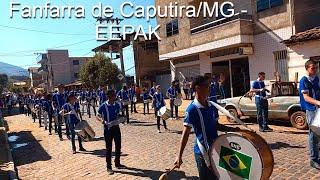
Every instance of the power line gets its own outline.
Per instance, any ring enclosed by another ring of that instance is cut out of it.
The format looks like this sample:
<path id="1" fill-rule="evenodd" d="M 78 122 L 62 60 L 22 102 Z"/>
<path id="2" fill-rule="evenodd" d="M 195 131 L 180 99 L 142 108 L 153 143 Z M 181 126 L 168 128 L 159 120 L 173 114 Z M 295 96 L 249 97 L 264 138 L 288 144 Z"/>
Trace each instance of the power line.
<path id="1" fill-rule="evenodd" d="M 84 43 L 90 41 L 95 40 L 95 38 L 91 39 L 89 39 L 73 43 L 63 45 L 59 46 L 57 46 L 49 48 L 50 49 L 60 48 L 72 46 Z M 38 49 L 34 50 L 27 50 L 12 52 L 8 53 L 0 54 L 0 56 L 10 55 L 20 53 L 32 53 L 46 50 L 44 49 Z"/>
<path id="2" fill-rule="evenodd" d="M 77 36 L 91 36 L 95 34 L 87 34 L 75 33 L 71 33 L 55 32 L 46 31 L 31 29 L 19 27 L 10 26 L 4 25 L 0 25 L 0 27 L 4 27 L 5 28 L 18 30 L 25 31 L 34 32 L 48 34 L 62 35 Z"/>

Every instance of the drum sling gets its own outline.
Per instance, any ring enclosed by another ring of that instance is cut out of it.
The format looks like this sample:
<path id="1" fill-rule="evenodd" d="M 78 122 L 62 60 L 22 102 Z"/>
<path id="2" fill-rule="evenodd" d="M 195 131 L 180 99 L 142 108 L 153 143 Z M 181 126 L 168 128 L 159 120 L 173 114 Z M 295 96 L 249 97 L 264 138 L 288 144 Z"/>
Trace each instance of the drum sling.
<path id="1" fill-rule="evenodd" d="M 212 164 L 211 159 L 209 155 L 210 151 L 210 147 L 207 140 L 207 137 L 204 124 L 204 120 L 202 114 L 200 110 L 197 106 L 195 106 L 197 110 L 199 116 L 201 128 L 203 134 L 204 142 L 205 146 L 201 143 L 199 139 L 197 137 L 197 144 L 200 150 L 203 157 L 208 168 L 212 167 Z"/>

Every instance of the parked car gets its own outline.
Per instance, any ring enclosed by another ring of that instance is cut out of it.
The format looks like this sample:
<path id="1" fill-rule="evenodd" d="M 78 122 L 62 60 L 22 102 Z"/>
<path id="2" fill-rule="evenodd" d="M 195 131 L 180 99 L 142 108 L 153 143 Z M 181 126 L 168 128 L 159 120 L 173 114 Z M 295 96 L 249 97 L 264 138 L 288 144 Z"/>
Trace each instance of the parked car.
<path id="1" fill-rule="evenodd" d="M 298 129 L 306 129 L 308 128 L 305 111 L 301 110 L 300 101 L 298 94 L 297 84 L 293 82 L 272 82 L 271 87 L 271 91 L 268 96 L 269 114 L 268 113 L 269 120 L 286 120 L 286 121 L 290 120 L 292 126 Z M 248 91 L 244 96 L 240 97 L 230 98 L 222 100 L 220 103 L 231 113 L 239 118 L 244 117 L 256 118 L 257 114 L 256 110 L 257 111 L 255 103 L 255 94 Z M 232 119 L 228 118 L 230 122 L 234 121 Z"/>

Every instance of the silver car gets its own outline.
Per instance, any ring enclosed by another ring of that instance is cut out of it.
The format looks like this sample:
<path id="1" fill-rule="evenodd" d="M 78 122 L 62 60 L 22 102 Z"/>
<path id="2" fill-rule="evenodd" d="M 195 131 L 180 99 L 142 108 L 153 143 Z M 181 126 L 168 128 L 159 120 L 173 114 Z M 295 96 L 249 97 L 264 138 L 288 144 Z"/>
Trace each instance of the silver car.
<path id="1" fill-rule="evenodd" d="M 268 112 L 268 116 L 270 120 L 274 119 L 279 120 L 286 120 L 286 121 L 290 120 L 292 126 L 298 129 L 307 129 L 308 127 L 305 112 L 301 110 L 300 101 L 297 88 L 297 84 L 293 82 L 273 82 L 271 86 L 271 93 L 268 98 L 268 106 L 269 110 Z M 244 96 L 240 97 L 230 98 L 219 101 L 227 110 L 236 116 L 240 117 L 244 117 L 257 118 L 257 112 L 254 93 L 248 92 Z M 234 121 L 231 119 L 227 119 L 231 122 Z"/>

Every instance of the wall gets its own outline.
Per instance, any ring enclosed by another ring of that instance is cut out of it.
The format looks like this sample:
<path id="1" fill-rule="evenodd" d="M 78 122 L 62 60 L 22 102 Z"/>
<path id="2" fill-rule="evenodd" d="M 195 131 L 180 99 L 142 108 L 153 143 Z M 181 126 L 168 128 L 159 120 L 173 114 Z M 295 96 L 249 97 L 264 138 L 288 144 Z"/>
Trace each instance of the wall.
<path id="1" fill-rule="evenodd" d="M 250 21 L 235 21 L 221 25 L 206 31 L 202 33 L 191 35 L 190 26 L 195 26 L 194 23 L 199 25 L 203 23 L 200 16 L 199 20 L 195 19 L 190 19 L 186 17 L 179 18 L 179 34 L 168 37 L 166 35 L 166 24 L 172 20 L 172 18 L 157 18 L 158 23 L 161 27 L 159 31 L 161 39 L 162 39 L 159 43 L 159 53 L 160 55 L 180 50 L 185 49 L 198 45 L 234 36 L 241 34 L 244 35 L 248 35 L 253 33 L 252 24 Z M 240 0 L 231 0 L 235 5 L 235 12 L 237 13 L 243 10 L 248 10 L 248 13 L 251 14 L 251 3 L 246 0 L 238 1 Z M 179 5 L 189 5 L 189 3 L 195 4 L 199 4 L 199 0 L 195 1 L 185 0 L 178 0 Z M 169 4 L 173 0 L 156 0 L 156 5 L 164 6 Z M 220 0 L 221 3 L 225 1 Z"/>
<path id="2" fill-rule="evenodd" d="M 71 81 L 74 82 L 78 80 L 80 79 L 78 78 L 77 78 L 73 75 L 76 73 L 78 73 L 79 74 L 82 67 L 86 63 L 88 58 L 86 57 L 70 57 L 69 60 L 69 64 L 71 71 L 70 73 L 71 77 Z M 73 60 L 79 60 L 79 65 L 73 65 Z"/>
<path id="3" fill-rule="evenodd" d="M 48 61 L 49 67 L 48 65 L 49 71 L 50 74 L 51 69 L 50 67 L 52 63 L 53 77 L 53 86 L 57 86 L 59 84 L 68 84 L 72 82 L 71 75 L 72 70 L 71 69 L 69 63 L 69 55 L 67 50 L 48 50 Z"/>
<path id="4" fill-rule="evenodd" d="M 254 30 L 256 35 L 257 34 L 265 33 L 265 32 L 284 28 L 289 27 L 291 27 L 291 22 L 290 13 L 291 7 L 289 3 L 289 0 L 283 0 L 284 4 L 280 6 L 274 7 L 273 8 L 257 12 L 256 4 L 257 0 L 253 0 L 254 20 L 255 25 Z"/>
<path id="5" fill-rule="evenodd" d="M 295 0 L 294 3 L 294 11 L 295 23 L 296 31 L 297 33 L 302 32 L 315 27 L 319 27 L 320 25 L 319 16 L 320 18 L 320 1 L 318 0 Z"/>
<path id="6" fill-rule="evenodd" d="M 288 28 L 284 28 L 269 32 L 260 34 L 254 36 L 254 41 L 253 46 L 254 50 L 254 54 L 249 56 L 249 60 L 250 76 L 251 80 L 257 79 L 256 78 L 258 73 L 262 71 L 266 73 L 266 79 L 269 80 L 273 80 L 275 79 L 274 75 L 275 71 L 275 63 L 274 56 L 273 52 L 276 51 L 285 50 L 288 48 L 280 41 L 291 38 L 292 33 L 291 35 L 290 27 L 286 27 Z"/>
<path id="7" fill-rule="evenodd" d="M 304 76 L 306 73 L 304 65 L 305 62 L 310 59 L 310 57 L 316 56 L 320 56 L 320 41 L 309 41 L 311 42 L 307 42 L 293 46 L 289 48 L 289 62 L 288 66 L 289 70 L 289 77 L 291 81 L 293 81 L 295 76 L 295 73 L 298 72 L 298 79 L 300 80 L 302 76 Z"/>

